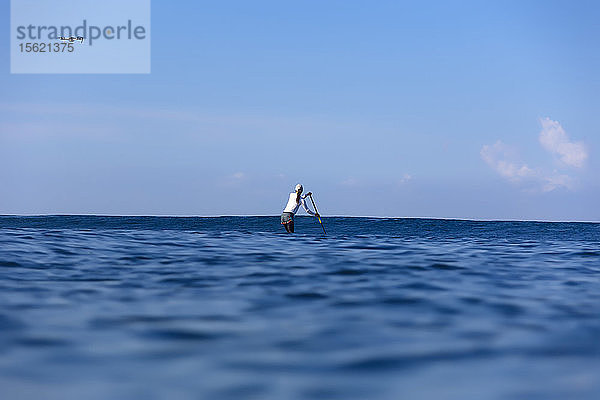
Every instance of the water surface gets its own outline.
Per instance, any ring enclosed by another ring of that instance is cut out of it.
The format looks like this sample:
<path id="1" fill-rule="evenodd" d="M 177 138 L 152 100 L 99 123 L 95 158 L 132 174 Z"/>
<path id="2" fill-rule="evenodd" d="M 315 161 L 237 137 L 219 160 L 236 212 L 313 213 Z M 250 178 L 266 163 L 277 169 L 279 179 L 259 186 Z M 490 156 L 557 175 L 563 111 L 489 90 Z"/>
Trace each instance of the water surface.
<path id="1" fill-rule="evenodd" d="M 170 398 L 231 399 L 595 399 L 600 398 L 600 223 L 485 222 L 417 219 L 323 218 L 329 235 L 325 237 L 314 218 L 298 217 L 295 236 L 284 234 L 277 217 L 237 217 L 199 218 L 60 216 L 38 217 L 0 217 L 0 385 L 4 399 L 163 399 Z"/>

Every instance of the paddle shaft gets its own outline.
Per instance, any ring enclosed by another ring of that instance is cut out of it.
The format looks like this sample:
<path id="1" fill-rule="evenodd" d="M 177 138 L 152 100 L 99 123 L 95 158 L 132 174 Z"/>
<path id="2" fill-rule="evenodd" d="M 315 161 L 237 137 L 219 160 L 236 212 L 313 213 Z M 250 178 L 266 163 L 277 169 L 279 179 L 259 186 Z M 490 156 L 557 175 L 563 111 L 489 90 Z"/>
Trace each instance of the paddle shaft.
<path id="1" fill-rule="evenodd" d="M 316 213 L 318 213 L 318 211 L 315 203 L 312 197 L 312 194 L 310 194 L 310 196 L 311 202 Z M 324 234 L 326 234 L 326 232 L 323 224 L 320 218 L 320 216 L 318 216 L 319 223 L 320 223 L 323 230 Z"/>

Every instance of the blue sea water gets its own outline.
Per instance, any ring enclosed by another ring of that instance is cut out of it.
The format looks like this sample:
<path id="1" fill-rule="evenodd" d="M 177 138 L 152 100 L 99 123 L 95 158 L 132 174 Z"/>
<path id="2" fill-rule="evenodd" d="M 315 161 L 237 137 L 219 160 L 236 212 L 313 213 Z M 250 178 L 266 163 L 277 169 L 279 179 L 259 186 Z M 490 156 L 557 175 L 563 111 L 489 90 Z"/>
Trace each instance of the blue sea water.
<path id="1" fill-rule="evenodd" d="M 0 218 L 0 394 L 1 399 L 492 399 L 600 399 L 600 223 L 488 222 L 445 220 L 369 218 L 323 218 L 329 235 L 324 236 L 315 218 L 297 217 L 295 236 L 285 234 L 277 217 L 228 217 L 210 218 L 61 216 L 22 217 L 4 216 Z"/>

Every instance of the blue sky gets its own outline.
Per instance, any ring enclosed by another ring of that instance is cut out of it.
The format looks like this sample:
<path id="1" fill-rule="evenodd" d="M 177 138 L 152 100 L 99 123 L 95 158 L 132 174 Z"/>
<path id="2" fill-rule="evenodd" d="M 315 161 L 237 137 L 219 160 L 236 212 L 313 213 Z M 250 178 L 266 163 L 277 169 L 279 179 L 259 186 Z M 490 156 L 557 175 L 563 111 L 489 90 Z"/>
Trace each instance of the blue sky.
<path id="1" fill-rule="evenodd" d="M 279 215 L 289 192 L 298 181 L 314 193 L 321 212 L 327 215 L 417 216 L 488 219 L 599 220 L 600 82 L 600 5 L 593 1 L 402 2 L 332 1 L 280 2 L 276 1 L 152 2 L 152 74 L 131 75 L 71 74 L 10 74 L 9 4 L 3 2 L 0 9 L 6 28 L 0 43 L 1 58 L 0 77 L 0 214 L 49 214 L 62 213 L 158 215 Z"/>

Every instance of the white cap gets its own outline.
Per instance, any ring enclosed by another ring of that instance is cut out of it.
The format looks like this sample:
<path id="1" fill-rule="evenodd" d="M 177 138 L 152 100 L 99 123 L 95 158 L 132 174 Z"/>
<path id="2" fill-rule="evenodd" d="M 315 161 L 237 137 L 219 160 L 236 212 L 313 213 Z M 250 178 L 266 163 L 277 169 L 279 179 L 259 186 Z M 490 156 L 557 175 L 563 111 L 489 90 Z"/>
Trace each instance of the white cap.
<path id="1" fill-rule="evenodd" d="M 297 184 L 295 187 L 295 190 L 296 192 L 301 191 L 303 190 L 303 186 L 301 184 Z"/>

